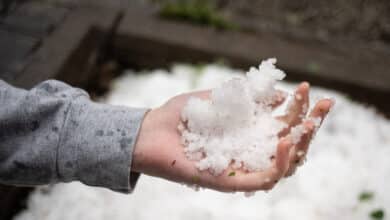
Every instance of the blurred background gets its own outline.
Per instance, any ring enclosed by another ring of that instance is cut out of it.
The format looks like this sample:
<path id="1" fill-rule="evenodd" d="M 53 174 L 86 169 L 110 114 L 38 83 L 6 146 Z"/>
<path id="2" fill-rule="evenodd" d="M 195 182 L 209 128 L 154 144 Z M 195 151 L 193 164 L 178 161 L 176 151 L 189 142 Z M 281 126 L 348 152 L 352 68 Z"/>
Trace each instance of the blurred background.
<path id="1" fill-rule="evenodd" d="M 296 82 L 306 80 L 314 86 L 313 97 L 334 97 L 338 104 L 314 143 L 308 164 L 292 180 L 285 181 L 277 191 L 246 198 L 242 195 L 224 195 L 210 191 L 194 192 L 182 186 L 144 176 L 133 195 L 126 196 L 99 189 L 89 188 L 76 183 L 65 185 L 61 184 L 37 189 L 0 186 L 0 219 L 51 219 L 238 219 L 336 219 L 386 219 L 390 209 L 390 194 L 384 185 L 390 181 L 390 121 L 390 0 L 350 0 L 342 1 L 276 0 L 272 1 L 254 0 L 25 0 L 0 0 L 0 78 L 20 87 L 28 88 L 45 79 L 55 78 L 87 90 L 95 101 L 132 106 L 155 107 L 171 96 L 190 90 L 213 87 L 237 74 L 241 74 L 251 66 L 257 66 L 263 59 L 274 57 L 278 59 L 278 66 L 287 73 L 287 82 L 281 86 L 290 91 Z M 144 206 L 152 211 L 143 211 Z"/>

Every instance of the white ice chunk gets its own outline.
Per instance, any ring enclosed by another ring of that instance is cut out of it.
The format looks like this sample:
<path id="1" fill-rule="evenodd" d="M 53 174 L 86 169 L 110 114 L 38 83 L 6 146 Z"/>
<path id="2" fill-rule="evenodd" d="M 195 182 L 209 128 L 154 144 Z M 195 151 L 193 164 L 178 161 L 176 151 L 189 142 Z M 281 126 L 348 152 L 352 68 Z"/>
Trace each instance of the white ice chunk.
<path id="1" fill-rule="evenodd" d="M 276 82 L 283 79 L 285 74 L 274 66 L 276 59 L 269 59 L 261 63 L 258 69 L 252 67 L 245 77 L 235 77 L 212 90 L 210 100 L 204 100 L 197 98 L 190 98 L 183 110 L 182 115 L 182 121 L 188 124 L 182 133 L 182 137 L 186 153 L 189 159 L 196 158 L 197 166 L 200 170 L 207 170 L 216 175 L 220 174 L 230 165 L 242 168 L 249 171 L 256 171 L 263 170 L 269 167 L 271 163 L 270 157 L 275 154 L 276 147 L 278 143 L 278 133 L 286 125 L 272 116 L 272 109 L 270 105 L 278 98 L 275 86 Z M 199 152 L 204 156 L 199 159 Z"/>

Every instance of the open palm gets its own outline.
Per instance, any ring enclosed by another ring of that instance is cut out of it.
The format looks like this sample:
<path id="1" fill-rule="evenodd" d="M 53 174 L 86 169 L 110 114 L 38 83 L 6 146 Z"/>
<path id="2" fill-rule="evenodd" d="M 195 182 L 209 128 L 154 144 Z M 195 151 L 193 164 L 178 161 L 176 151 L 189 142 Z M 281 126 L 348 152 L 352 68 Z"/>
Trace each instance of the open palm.
<path id="1" fill-rule="evenodd" d="M 295 97 L 288 107 L 287 114 L 277 118 L 288 124 L 287 128 L 280 132 L 280 140 L 273 158 L 273 163 L 271 167 L 263 171 L 255 172 L 248 172 L 241 170 L 236 170 L 230 167 L 224 171 L 221 175 L 214 176 L 207 171 L 199 171 L 195 165 L 196 161 L 191 161 L 185 155 L 178 126 L 181 121 L 181 113 L 189 98 L 193 96 L 204 99 L 208 99 L 210 95 L 210 90 L 188 93 L 174 97 L 160 107 L 152 110 L 147 113 L 143 122 L 133 155 L 132 170 L 150 175 L 164 178 L 173 181 L 189 184 L 195 184 L 199 186 L 210 188 L 220 191 L 243 191 L 270 190 L 282 178 L 293 174 L 296 168 L 303 160 L 307 152 L 312 137 L 317 128 L 312 118 L 319 118 L 323 120 L 332 105 L 332 101 L 328 99 L 324 99 L 317 102 L 315 106 L 308 116 L 306 116 L 309 103 L 309 83 L 301 83 L 298 87 L 295 93 Z M 298 143 L 294 144 L 292 139 L 289 134 L 291 128 L 300 124 L 304 124 L 306 131 Z M 280 99 L 274 104 L 275 108 L 284 102 L 284 97 L 280 95 Z"/>

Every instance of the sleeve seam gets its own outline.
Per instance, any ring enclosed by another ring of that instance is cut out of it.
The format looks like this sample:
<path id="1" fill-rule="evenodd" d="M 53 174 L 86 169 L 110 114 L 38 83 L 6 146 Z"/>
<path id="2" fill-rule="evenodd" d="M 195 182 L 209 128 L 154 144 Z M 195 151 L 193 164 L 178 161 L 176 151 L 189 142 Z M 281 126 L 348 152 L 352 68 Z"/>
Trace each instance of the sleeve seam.
<path id="1" fill-rule="evenodd" d="M 134 141 L 129 153 L 130 153 L 130 159 L 128 169 L 129 176 L 128 181 L 128 193 L 130 193 L 134 190 L 137 180 L 141 173 L 133 171 L 132 170 L 132 165 L 134 161 L 134 151 L 140 135 L 140 130 L 141 132 L 143 122 L 147 114 L 150 110 L 151 109 L 146 109 L 143 113 L 143 114 L 135 131 L 134 132 L 136 133 L 135 137 L 135 141 Z M 134 177 L 137 179 L 134 181 L 132 181 L 131 176 L 132 178 L 132 173 L 137 173 L 138 175 L 138 177 Z"/>
<path id="2" fill-rule="evenodd" d="M 56 175 L 56 179 L 57 181 L 62 179 L 61 174 L 60 176 L 59 159 L 59 149 L 63 140 L 63 137 L 64 129 L 66 125 L 69 118 L 70 112 L 71 106 L 72 108 L 73 101 L 80 97 L 84 96 L 84 94 L 79 94 L 79 95 L 72 97 L 72 101 L 70 98 L 67 102 L 68 102 L 65 112 L 66 112 L 66 116 L 65 114 L 62 125 L 60 130 L 57 144 L 56 149 L 55 166 Z"/>

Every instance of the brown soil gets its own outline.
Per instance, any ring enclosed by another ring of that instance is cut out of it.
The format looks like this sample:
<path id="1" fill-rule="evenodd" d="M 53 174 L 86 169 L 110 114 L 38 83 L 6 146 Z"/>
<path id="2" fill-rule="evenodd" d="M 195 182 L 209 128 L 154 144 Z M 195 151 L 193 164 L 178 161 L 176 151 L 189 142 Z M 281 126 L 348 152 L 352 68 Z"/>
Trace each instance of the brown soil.
<path id="1" fill-rule="evenodd" d="M 390 50 L 390 1 L 386 0 L 345 0 L 341 1 L 337 0 L 320 1 L 302 0 L 275 0 L 271 1 L 263 0 L 217 0 L 218 7 L 224 11 L 226 15 L 239 24 L 241 27 L 259 32 L 272 32 L 280 34 L 293 39 L 312 40 L 331 43 L 335 41 L 344 41 L 367 44 L 374 49 L 385 50 Z"/>

